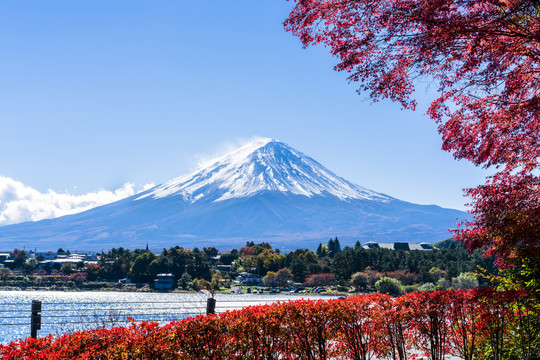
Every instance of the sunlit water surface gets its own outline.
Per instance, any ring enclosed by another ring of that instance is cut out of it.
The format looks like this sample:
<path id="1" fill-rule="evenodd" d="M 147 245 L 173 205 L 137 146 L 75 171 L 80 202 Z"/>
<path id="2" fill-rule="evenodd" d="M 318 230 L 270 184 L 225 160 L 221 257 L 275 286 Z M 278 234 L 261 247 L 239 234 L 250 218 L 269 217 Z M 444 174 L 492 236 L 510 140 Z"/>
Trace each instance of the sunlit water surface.
<path id="1" fill-rule="evenodd" d="M 140 320 L 153 320 L 163 323 L 199 314 L 206 314 L 207 296 L 203 294 L 120 292 L 72 292 L 50 291 L 0 291 L 0 343 L 5 344 L 9 342 L 30 336 L 31 303 L 34 299 L 42 302 L 42 324 L 37 336 L 41 337 L 51 334 L 58 335 L 83 329 L 97 328 L 128 325 L 127 316 Z M 216 312 L 222 312 L 226 310 L 240 308 L 251 305 L 268 303 L 276 301 L 298 300 L 299 296 L 280 294 L 246 294 L 234 295 L 216 294 Z M 303 296 L 310 299 L 329 298 L 316 296 Z"/>

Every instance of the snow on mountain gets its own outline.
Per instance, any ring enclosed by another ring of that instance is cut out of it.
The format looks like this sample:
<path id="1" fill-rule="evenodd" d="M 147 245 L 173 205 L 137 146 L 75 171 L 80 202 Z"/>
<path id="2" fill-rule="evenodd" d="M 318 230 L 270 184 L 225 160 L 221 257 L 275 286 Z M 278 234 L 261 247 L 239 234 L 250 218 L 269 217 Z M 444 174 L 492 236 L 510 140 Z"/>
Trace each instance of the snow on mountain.
<path id="1" fill-rule="evenodd" d="M 311 158 L 282 142 L 267 138 L 260 138 L 216 160 L 209 165 L 160 185 L 138 198 L 152 197 L 156 199 L 175 195 L 182 196 L 185 201 L 192 203 L 202 200 L 210 200 L 216 202 L 234 198 L 248 197 L 262 191 L 276 191 L 305 196 L 322 195 L 332 195 L 342 200 L 351 199 L 361 199 L 387 201 L 390 197 L 380 194 L 347 181 L 333 173 Z"/>
<path id="2" fill-rule="evenodd" d="M 356 185 L 336 175 L 313 159 L 282 142 L 270 139 L 258 139 L 192 172 L 127 198 L 77 214 L 52 219 L 0 227 L 0 248 L 5 249 L 26 247 L 54 250 L 60 248 L 99 250 L 115 247 L 142 248 L 148 243 L 153 250 L 173 246 L 192 247 L 215 246 L 222 250 L 242 246 L 247 241 L 267 241 L 284 251 L 302 247 L 315 248 L 319 243 L 337 235 L 344 244 L 369 241 L 384 242 L 402 241 L 416 243 L 441 241 L 451 236 L 447 229 L 455 227 L 456 218 L 466 218 L 467 214 L 457 210 L 409 203 Z"/>

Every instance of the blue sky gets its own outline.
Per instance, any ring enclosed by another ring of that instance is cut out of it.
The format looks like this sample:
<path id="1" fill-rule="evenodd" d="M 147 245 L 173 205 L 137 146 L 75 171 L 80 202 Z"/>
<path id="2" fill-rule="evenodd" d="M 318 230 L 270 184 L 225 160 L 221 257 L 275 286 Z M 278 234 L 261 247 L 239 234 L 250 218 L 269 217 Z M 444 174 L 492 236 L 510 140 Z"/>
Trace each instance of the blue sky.
<path id="1" fill-rule="evenodd" d="M 303 50 L 300 41 L 284 30 L 282 24 L 292 6 L 291 2 L 270 0 L 244 1 L 102 1 L 42 0 L 0 1 L 0 176 L 15 180 L 41 193 L 51 190 L 59 194 L 84 195 L 102 189 L 113 191 L 131 183 L 137 190 L 150 183 L 158 184 L 193 169 L 202 155 L 214 155 L 255 136 L 271 137 L 285 142 L 315 159 L 339 175 L 362 186 L 411 202 L 463 209 L 466 201 L 460 189 L 482 183 L 487 173 L 440 150 L 441 142 L 434 123 L 425 115 L 430 93 L 419 91 L 420 105 L 416 112 L 401 111 L 399 105 L 386 100 L 372 104 L 366 95 L 356 95 L 355 84 L 348 84 L 345 74 L 332 71 L 336 61 L 323 46 Z"/>

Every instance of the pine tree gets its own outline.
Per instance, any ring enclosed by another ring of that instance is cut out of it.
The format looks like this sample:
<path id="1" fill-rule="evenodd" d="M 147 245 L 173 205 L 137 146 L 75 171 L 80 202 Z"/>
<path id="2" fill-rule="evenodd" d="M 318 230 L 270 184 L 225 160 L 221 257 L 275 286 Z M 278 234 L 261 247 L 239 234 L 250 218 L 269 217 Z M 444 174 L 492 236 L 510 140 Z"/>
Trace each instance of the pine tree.
<path id="1" fill-rule="evenodd" d="M 322 245 L 320 242 L 317 248 L 316 253 L 320 259 L 322 256 Z"/>

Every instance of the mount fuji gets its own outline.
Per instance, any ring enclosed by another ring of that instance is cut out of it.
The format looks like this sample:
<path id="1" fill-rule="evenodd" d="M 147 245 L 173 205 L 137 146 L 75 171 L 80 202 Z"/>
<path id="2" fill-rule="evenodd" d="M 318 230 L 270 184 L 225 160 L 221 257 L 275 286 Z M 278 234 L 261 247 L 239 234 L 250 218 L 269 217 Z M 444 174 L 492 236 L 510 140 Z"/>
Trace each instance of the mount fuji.
<path id="1" fill-rule="evenodd" d="M 76 214 L 53 219 L 18 224 L 0 227 L 0 248 L 7 249 L 24 246 L 44 250 L 54 250 L 60 247 L 85 250 L 100 250 L 114 247 L 141 248 L 147 245 L 154 249 L 179 245 L 186 248 L 208 246 L 215 246 L 223 250 L 243 246 L 246 241 L 267 241 L 276 247 L 286 250 L 301 247 L 313 248 L 330 237 L 338 236 L 343 244 L 372 241 L 383 242 L 436 242 L 450 237 L 447 229 L 455 227 L 456 218 L 467 218 L 466 213 L 433 205 L 419 205 L 399 200 L 354 184 L 336 175 L 313 159 L 282 142 L 270 139 L 258 139 L 194 171 L 122 200 Z"/>

